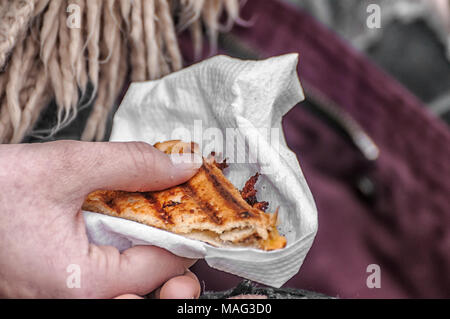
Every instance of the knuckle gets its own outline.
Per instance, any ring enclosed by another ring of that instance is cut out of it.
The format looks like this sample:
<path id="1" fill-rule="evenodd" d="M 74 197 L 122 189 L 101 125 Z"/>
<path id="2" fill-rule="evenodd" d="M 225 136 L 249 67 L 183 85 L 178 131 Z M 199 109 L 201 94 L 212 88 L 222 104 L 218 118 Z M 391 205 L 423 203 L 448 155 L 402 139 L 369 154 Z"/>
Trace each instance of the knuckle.
<path id="1" fill-rule="evenodd" d="M 102 246 L 98 247 L 98 246 L 91 245 L 90 250 L 90 255 L 91 259 L 94 263 L 95 269 L 109 269 L 113 268 L 117 265 L 120 258 L 120 253 L 116 247 L 110 246 Z"/>
<path id="2" fill-rule="evenodd" d="M 96 297 L 107 295 L 108 291 L 115 282 L 111 282 L 111 278 L 117 278 L 120 271 L 120 262 L 121 256 L 119 250 L 112 246 L 97 246 L 91 244 L 89 248 L 88 260 L 86 264 L 86 271 L 84 274 L 84 280 L 85 284 L 79 292 L 85 296 Z"/>

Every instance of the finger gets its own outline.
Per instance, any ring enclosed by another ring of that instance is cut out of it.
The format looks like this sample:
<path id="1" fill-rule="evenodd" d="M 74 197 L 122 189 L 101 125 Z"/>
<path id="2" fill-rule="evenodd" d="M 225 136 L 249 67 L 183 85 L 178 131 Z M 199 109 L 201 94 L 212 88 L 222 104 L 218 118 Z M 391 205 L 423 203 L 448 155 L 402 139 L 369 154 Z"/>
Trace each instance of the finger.
<path id="1" fill-rule="evenodd" d="M 159 291 L 159 297 L 157 294 L 157 298 L 162 299 L 193 299 L 199 297 L 201 291 L 200 284 L 196 276 L 192 272 L 188 271 L 182 276 L 174 277 L 168 281 L 163 285 Z"/>
<path id="2" fill-rule="evenodd" d="M 185 274 L 182 276 L 175 277 L 171 279 L 162 286 L 155 290 L 150 294 L 153 299 L 186 299 L 199 298 L 201 290 L 199 282 L 197 276 L 189 270 L 186 270 Z M 181 287 L 185 286 L 185 283 L 196 283 L 193 285 L 189 285 L 188 289 L 178 289 Z M 184 293 L 178 298 L 179 292 L 180 290 Z M 165 288 L 162 297 L 161 296 L 161 292 L 162 288 Z M 190 281 L 185 278 L 192 279 L 192 282 L 188 282 Z"/>
<path id="3" fill-rule="evenodd" d="M 142 297 L 137 295 L 131 294 L 124 294 L 126 295 L 122 295 L 114 298 L 115 299 L 145 299 Z"/>
<path id="4" fill-rule="evenodd" d="M 203 162 L 199 154 L 188 154 L 169 156 L 146 143 L 140 142 L 116 143 L 112 142 L 100 143 L 95 143 L 68 141 L 59 142 L 47 143 L 52 150 L 52 158 L 60 162 L 65 174 L 73 188 L 79 189 L 86 194 L 96 189 L 134 191 L 147 191 L 160 190 L 183 183 L 194 175 Z"/>
<path id="5" fill-rule="evenodd" d="M 129 249 L 120 254 L 116 248 L 109 246 L 96 246 L 92 245 L 90 251 L 90 271 L 95 281 L 95 293 L 109 298 L 125 294 L 130 294 L 145 295 L 159 287 L 170 279 L 184 274 L 189 267 L 196 261 L 176 256 L 165 250 L 154 246 L 137 246 Z"/>

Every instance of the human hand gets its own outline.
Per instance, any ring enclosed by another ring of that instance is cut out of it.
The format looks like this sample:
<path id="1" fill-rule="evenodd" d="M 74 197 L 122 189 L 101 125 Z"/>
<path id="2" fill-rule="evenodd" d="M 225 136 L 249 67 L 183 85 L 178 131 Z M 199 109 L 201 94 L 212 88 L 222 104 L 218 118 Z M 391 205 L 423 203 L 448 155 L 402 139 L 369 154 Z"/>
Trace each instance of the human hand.
<path id="1" fill-rule="evenodd" d="M 194 175 L 201 164 L 198 160 L 188 162 L 179 160 L 172 162 L 169 156 L 144 143 L 89 143 L 70 141 L 59 141 L 50 143 L 34 144 L 0 145 L 0 296 L 15 298 L 99 298 L 128 297 L 147 294 L 156 290 L 155 296 L 163 298 L 195 298 L 201 293 L 197 277 L 187 270 L 195 261 L 176 256 L 163 249 L 152 246 L 137 246 L 120 253 L 115 247 L 91 245 L 88 241 L 81 209 L 85 197 L 91 192 L 99 189 L 133 191 L 144 191 L 161 190 L 184 182 Z M 78 265 L 80 272 L 80 288 L 69 288 L 67 282 L 69 265 Z"/>

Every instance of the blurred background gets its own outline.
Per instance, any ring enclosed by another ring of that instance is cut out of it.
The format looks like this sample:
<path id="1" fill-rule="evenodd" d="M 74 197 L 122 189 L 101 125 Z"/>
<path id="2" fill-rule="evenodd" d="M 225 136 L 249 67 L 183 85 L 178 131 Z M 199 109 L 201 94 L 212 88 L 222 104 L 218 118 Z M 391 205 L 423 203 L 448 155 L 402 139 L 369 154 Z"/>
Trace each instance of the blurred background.
<path id="1" fill-rule="evenodd" d="M 312 15 L 358 50 L 363 52 L 380 67 L 386 71 L 423 101 L 431 113 L 450 123 L 450 46 L 450 32 L 449 23 L 450 15 L 449 2 L 445 0 L 387 0 L 381 1 L 349 0 L 288 0 Z M 369 15 L 367 10 L 370 4 L 379 5 L 381 14 L 381 27 L 371 29 L 366 26 L 366 21 Z"/>
<path id="2" fill-rule="evenodd" d="M 224 53 L 244 58 L 261 58 L 289 52 L 298 52 L 300 56 L 299 74 L 306 93 L 306 101 L 295 107 L 284 119 L 284 128 L 288 144 L 297 155 L 316 202 L 319 214 L 319 230 L 315 241 L 299 273 L 285 286 L 307 289 L 342 298 L 450 298 L 450 137 L 448 125 L 450 118 L 449 1 L 392 0 L 380 1 L 350 0 L 312 0 L 254 1 L 248 0 L 242 10 L 242 16 L 249 25 L 235 27 L 230 34 L 220 35 L 219 44 Z M 240 279 L 210 270 L 201 262 L 195 266 L 208 291 L 233 287 Z M 372 287 L 373 267 L 380 267 L 380 287 Z"/>

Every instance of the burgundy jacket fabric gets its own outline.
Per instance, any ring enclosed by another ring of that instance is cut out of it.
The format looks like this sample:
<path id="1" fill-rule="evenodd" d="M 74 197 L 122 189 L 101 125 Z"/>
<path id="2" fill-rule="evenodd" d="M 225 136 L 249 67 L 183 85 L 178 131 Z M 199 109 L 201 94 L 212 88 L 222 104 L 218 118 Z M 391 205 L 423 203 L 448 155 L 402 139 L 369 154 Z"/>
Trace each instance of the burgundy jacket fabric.
<path id="1" fill-rule="evenodd" d="M 307 289 L 344 298 L 450 297 L 450 132 L 444 123 L 428 114 L 419 100 L 328 29 L 303 12 L 279 0 L 248 0 L 243 9 L 243 18 L 253 21 L 252 27 L 236 27 L 232 33 L 263 58 L 293 52 L 300 54 L 298 73 L 303 84 L 320 92 L 353 117 L 366 131 L 380 148 L 380 157 L 368 172 L 376 187 L 376 196 L 372 202 L 362 200 L 352 185 L 355 173 L 361 166 L 361 155 L 340 135 L 328 125 L 299 105 L 284 118 L 284 127 L 288 144 L 297 155 L 318 207 L 319 229 L 316 239 L 300 271 L 286 286 Z M 210 268 L 203 261 L 194 266 L 194 271 L 203 283 L 206 290 L 224 290 L 234 286 L 242 279 Z M 368 288 L 366 282 L 368 275 L 367 266 L 375 263 L 381 268 L 381 288 Z"/>

